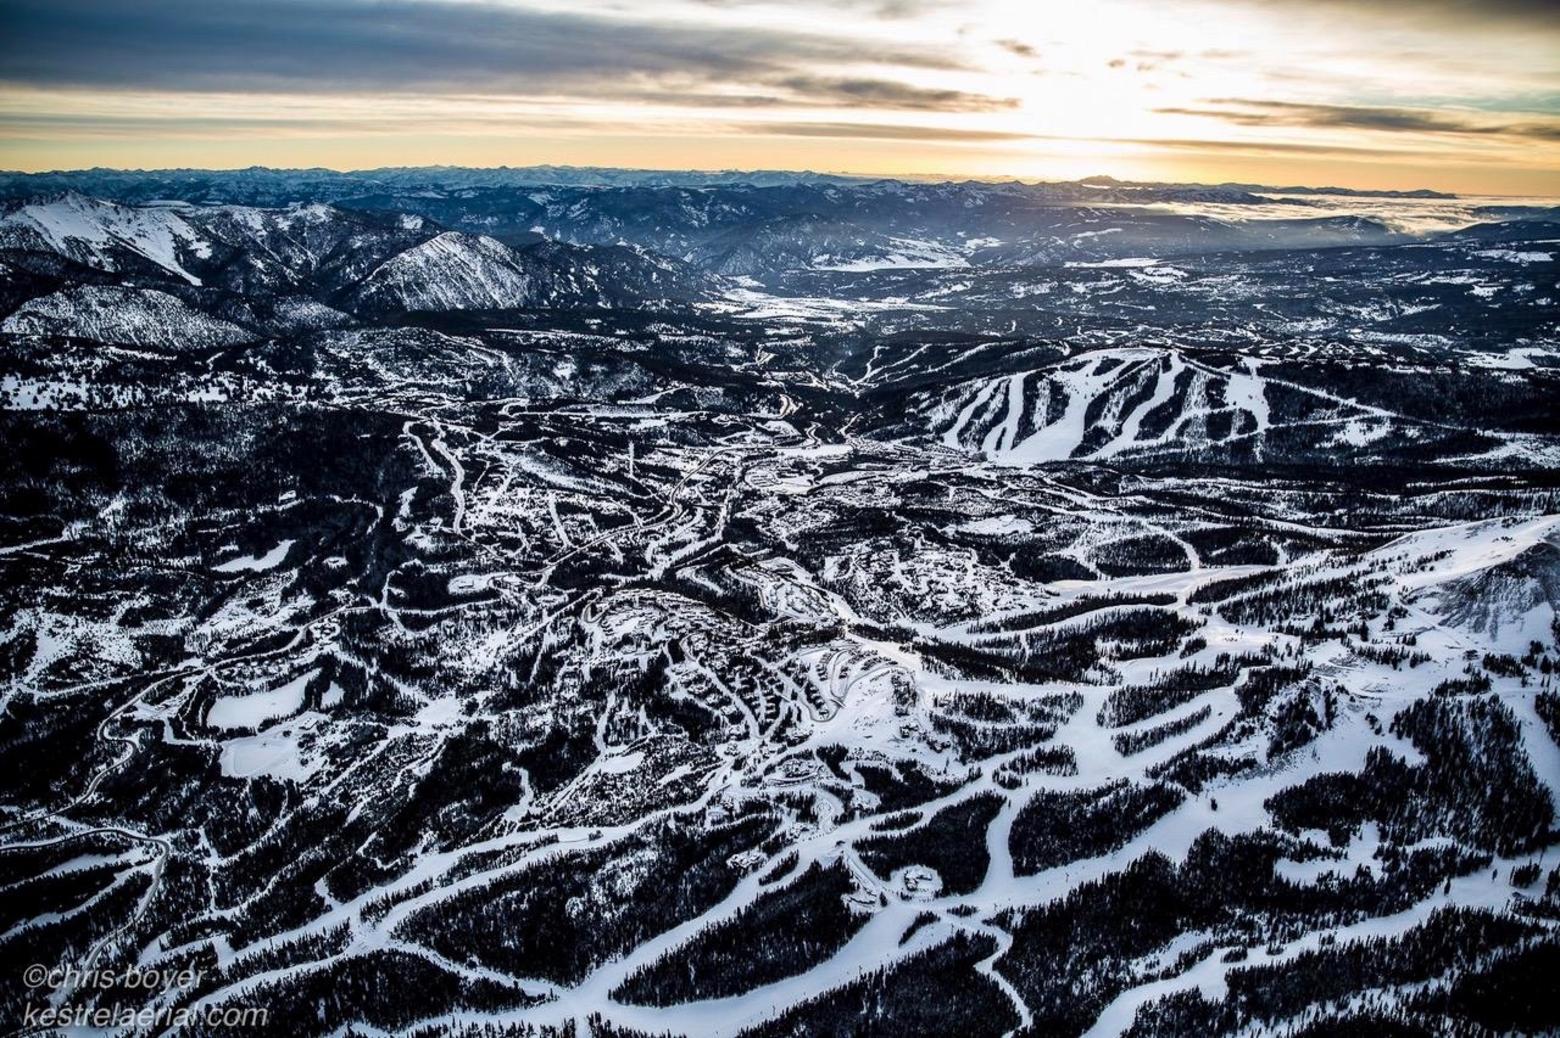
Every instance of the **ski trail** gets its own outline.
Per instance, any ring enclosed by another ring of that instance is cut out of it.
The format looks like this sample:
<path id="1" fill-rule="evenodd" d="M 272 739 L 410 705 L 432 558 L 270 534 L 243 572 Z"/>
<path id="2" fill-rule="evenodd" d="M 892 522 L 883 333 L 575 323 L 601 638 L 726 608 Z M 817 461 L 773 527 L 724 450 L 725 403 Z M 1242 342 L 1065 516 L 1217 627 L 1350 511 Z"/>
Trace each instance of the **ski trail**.
<path id="1" fill-rule="evenodd" d="M 1093 453 L 1093 458 L 1100 459 L 1112 457 L 1135 446 L 1142 423 L 1149 414 L 1173 397 L 1176 380 L 1186 366 L 1179 352 L 1171 351 L 1168 355 L 1168 370 L 1157 371 L 1155 388 L 1151 397 L 1134 408 L 1124 421 L 1120 433 L 1112 440 Z"/>

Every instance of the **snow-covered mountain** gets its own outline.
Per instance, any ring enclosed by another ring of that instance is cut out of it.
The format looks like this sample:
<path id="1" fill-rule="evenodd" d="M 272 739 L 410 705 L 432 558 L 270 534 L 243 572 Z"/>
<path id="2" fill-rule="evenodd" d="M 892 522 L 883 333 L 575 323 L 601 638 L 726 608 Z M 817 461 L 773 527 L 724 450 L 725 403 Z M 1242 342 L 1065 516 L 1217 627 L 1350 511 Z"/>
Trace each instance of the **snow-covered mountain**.
<path id="1" fill-rule="evenodd" d="M 24 252 L 52 252 L 80 264 L 104 271 L 134 273 L 151 265 L 194 285 L 201 281 L 181 265 L 181 257 L 209 255 L 210 245 L 177 211 L 164 207 L 131 207 L 84 196 L 71 192 L 39 203 L 23 205 L 0 213 L 0 249 Z"/>
<path id="2" fill-rule="evenodd" d="M 318 203 L 296 204 L 274 210 L 235 205 L 203 207 L 167 202 L 135 207 L 69 194 L 16 204 L 0 214 L 0 255 L 7 263 L 57 282 L 91 272 L 141 278 L 153 283 L 172 281 L 252 298 L 307 294 L 336 307 L 362 306 L 376 314 L 386 311 L 525 308 L 542 306 L 675 305 L 708 296 L 714 283 L 674 261 L 627 249 L 607 250 L 565 245 L 518 251 L 493 238 L 446 230 L 419 215 L 342 209 Z"/>
<path id="3" fill-rule="evenodd" d="M 170 349 L 207 349 L 255 340 L 259 335 L 192 308 L 177 298 L 159 290 L 88 284 L 70 287 L 46 296 L 30 299 L 1 322 L 0 329 L 7 333 L 36 336 L 63 336 Z"/>
<path id="4" fill-rule="evenodd" d="M 399 219 L 406 213 L 446 228 L 520 244 L 542 238 L 582 245 L 630 245 L 691 262 L 710 272 L 766 278 L 815 267 L 862 270 L 881 267 L 1019 264 L 1345 245 L 1391 244 L 1419 234 L 1477 222 L 1482 212 L 1505 220 L 1543 215 L 1545 206 L 1500 206 L 1428 192 L 1380 193 L 1235 184 L 1209 186 L 1120 182 L 1106 177 L 1055 183 L 901 181 L 794 174 L 666 174 L 539 167 L 527 170 L 402 169 L 343 174 L 320 170 L 168 171 L 131 174 L 108 171 L 0 176 L 0 197 L 20 198 L 66 189 L 139 204 L 178 198 L 247 210 L 316 214 L 331 207 Z"/>
<path id="5" fill-rule="evenodd" d="M 520 308 L 537 303 L 539 293 L 516 253 L 495 239 L 452 232 L 443 233 L 395 255 L 367 274 L 352 293 L 356 304 L 377 309 L 446 311 L 450 310 Z"/>

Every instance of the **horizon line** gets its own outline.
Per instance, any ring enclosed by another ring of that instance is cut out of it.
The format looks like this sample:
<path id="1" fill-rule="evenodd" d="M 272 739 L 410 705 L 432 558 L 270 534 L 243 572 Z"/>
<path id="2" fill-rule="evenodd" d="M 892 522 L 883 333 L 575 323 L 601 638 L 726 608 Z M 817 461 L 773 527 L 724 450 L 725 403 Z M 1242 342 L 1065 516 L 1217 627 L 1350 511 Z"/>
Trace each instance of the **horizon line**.
<path id="1" fill-rule="evenodd" d="M 1036 187 L 1106 181 L 1125 186 L 1258 187 L 1281 191 L 1290 188 L 1323 193 L 1369 196 L 1401 194 L 1421 194 L 1448 199 L 1468 197 L 1470 193 L 1444 191 L 1423 186 L 1369 189 L 1307 183 L 1267 184 L 1254 181 L 1145 180 L 1123 179 L 1103 172 L 1073 179 L 1026 179 L 1020 176 L 937 173 L 871 173 L 841 170 L 823 170 L 774 167 L 681 167 L 589 165 L 543 162 L 519 165 L 409 164 L 341 168 L 329 166 L 271 166 L 253 163 L 239 166 L 181 166 L 147 167 L 96 166 L 46 170 L 0 169 L 0 177 L 30 177 L 63 176 L 94 173 L 149 174 L 190 172 L 211 173 L 238 173 L 254 170 L 277 173 L 300 173 L 321 172 L 346 176 L 395 171 L 442 170 L 493 171 L 520 171 L 546 169 L 656 174 L 760 175 L 769 174 L 836 177 L 854 180 L 960 184 L 965 183 L 1003 184 Z M 1555 197 L 1559 196 L 1474 192 L 1472 197 Z"/>

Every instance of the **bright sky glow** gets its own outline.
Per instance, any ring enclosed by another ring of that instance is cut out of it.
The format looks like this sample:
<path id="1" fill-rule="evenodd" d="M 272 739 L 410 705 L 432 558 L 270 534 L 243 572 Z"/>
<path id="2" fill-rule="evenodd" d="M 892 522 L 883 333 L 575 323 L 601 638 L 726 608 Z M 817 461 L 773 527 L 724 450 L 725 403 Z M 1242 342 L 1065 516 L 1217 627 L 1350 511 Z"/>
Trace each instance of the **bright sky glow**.
<path id="1" fill-rule="evenodd" d="M 801 168 L 882 174 L 1067 178 L 1103 173 L 1125 178 L 1444 189 L 1477 193 L 1560 194 L 1560 8 L 1532 0 L 1193 0 L 1172 4 L 1147 0 L 852 0 L 772 3 L 761 0 L 376 0 L 136 0 L 0 0 L 0 167 L 31 170 L 75 167 L 481 165 L 552 163 L 668 168 Z"/>

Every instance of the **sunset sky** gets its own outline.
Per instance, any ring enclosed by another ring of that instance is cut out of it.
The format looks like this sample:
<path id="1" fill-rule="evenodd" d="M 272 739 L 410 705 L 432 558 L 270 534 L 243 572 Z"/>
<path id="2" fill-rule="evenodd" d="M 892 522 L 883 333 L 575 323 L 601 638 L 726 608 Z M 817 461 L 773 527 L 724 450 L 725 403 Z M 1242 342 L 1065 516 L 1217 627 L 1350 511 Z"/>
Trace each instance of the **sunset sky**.
<path id="1" fill-rule="evenodd" d="M 168 167 L 568 164 L 661 168 L 761 168 L 1058 180 L 1102 173 L 1124 178 L 1442 189 L 1473 193 L 1560 194 L 1560 4 L 1550 0 L 1202 0 L 1171 3 L 1146 0 L 844 0 L 822 3 L 751 0 L 324 0 L 132 0 L 0 0 L 0 168 L 32 170 L 93 166 Z"/>

